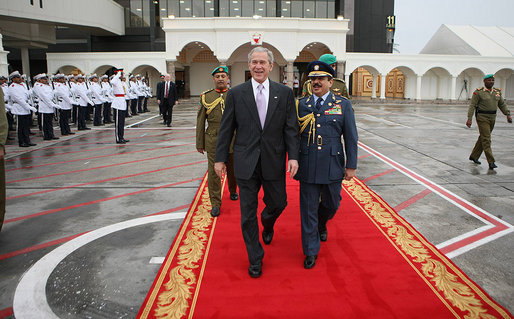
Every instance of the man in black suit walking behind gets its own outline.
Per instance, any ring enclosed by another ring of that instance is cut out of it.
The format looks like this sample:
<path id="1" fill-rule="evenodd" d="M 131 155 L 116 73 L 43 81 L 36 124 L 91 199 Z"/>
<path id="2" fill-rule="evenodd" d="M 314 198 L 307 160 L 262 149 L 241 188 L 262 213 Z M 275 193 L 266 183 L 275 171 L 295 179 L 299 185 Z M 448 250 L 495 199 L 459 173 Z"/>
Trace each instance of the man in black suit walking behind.
<path id="1" fill-rule="evenodd" d="M 219 130 L 215 161 L 215 172 L 221 177 L 226 171 L 230 145 L 234 132 L 236 133 L 234 144 L 234 171 L 240 191 L 241 219 L 241 227 L 250 263 L 249 274 L 253 279 L 261 276 L 264 251 L 259 239 L 259 228 L 257 214 L 259 189 L 263 187 L 265 207 L 260 215 L 263 227 L 262 238 L 264 243 L 269 245 L 273 239 L 275 222 L 287 205 L 287 198 L 285 185 L 286 165 L 286 153 L 288 157 L 287 168 L 291 178 L 295 175 L 298 169 L 299 141 L 299 132 L 293 92 L 288 87 L 269 80 L 268 76 L 273 67 L 273 53 L 264 47 L 255 47 L 248 55 L 249 67 L 252 79 L 231 89 L 227 95 L 225 109 Z"/>
<path id="2" fill-rule="evenodd" d="M 165 124 L 169 127 L 171 127 L 173 107 L 178 103 L 178 97 L 175 84 L 171 80 L 170 74 L 165 74 L 165 80 L 160 90 L 158 90 L 157 99 L 158 104 L 163 116 Z"/>

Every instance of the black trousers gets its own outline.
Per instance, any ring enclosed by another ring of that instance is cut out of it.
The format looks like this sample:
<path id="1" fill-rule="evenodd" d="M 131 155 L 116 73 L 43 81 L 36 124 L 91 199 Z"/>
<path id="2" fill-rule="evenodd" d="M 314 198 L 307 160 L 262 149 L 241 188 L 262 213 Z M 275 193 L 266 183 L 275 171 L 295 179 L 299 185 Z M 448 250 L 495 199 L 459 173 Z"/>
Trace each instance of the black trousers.
<path id="1" fill-rule="evenodd" d="M 73 105 L 71 117 L 71 121 L 72 123 L 76 123 L 77 122 L 77 118 L 78 108 L 81 107 L 77 105 Z"/>
<path id="2" fill-rule="evenodd" d="M 247 251 L 250 264 L 260 264 L 264 256 L 264 251 L 259 239 L 259 228 L 257 215 L 258 203 L 258 192 L 262 186 L 264 193 L 263 199 L 265 206 L 261 213 L 261 222 L 265 230 L 271 231 L 274 227 L 276 221 L 287 205 L 287 197 L 285 185 L 285 173 L 279 180 L 263 180 L 260 158 L 254 172 L 250 179 L 246 180 L 236 178 L 240 193 L 241 225 L 242 232 Z"/>
<path id="3" fill-rule="evenodd" d="M 14 127 L 14 117 L 12 113 L 11 112 L 7 112 L 6 115 L 8 123 L 8 130 L 11 131 L 15 131 L 16 129 Z"/>
<path id="4" fill-rule="evenodd" d="M 91 116 L 93 113 L 93 106 L 88 104 L 86 108 L 86 110 L 85 117 L 86 121 L 91 121 Z"/>
<path id="5" fill-rule="evenodd" d="M 31 114 L 27 114 L 25 115 L 17 115 L 17 130 L 19 145 L 25 144 L 29 144 L 30 142 L 30 127 L 32 120 L 32 116 Z"/>
<path id="6" fill-rule="evenodd" d="M 86 106 L 79 106 L 78 111 L 78 121 L 77 119 L 78 125 L 78 129 L 81 130 L 85 129 L 86 127 L 86 114 L 88 111 L 88 107 Z"/>
<path id="7" fill-rule="evenodd" d="M 143 112 L 147 112 L 149 111 L 147 107 L 148 97 L 144 97 L 143 106 Z"/>
<path id="8" fill-rule="evenodd" d="M 138 96 L 137 101 L 137 112 L 139 113 L 143 113 L 143 108 L 142 110 L 144 96 Z"/>
<path id="9" fill-rule="evenodd" d="M 135 99 L 131 99 L 130 101 L 130 105 L 131 115 L 136 115 L 137 113 L 137 103 L 138 99 L 137 98 Z"/>
<path id="10" fill-rule="evenodd" d="M 111 117 L 111 105 L 112 103 L 107 102 L 103 104 L 103 123 L 110 123 L 112 122 Z"/>
<path id="11" fill-rule="evenodd" d="M 42 126 L 43 135 L 44 139 L 50 139 L 54 137 L 53 124 L 53 120 L 54 114 L 52 113 L 42 113 L 42 119 L 43 117 Z"/>
<path id="12" fill-rule="evenodd" d="M 94 126 L 100 126 L 102 123 L 102 104 L 95 104 L 94 107 L 94 120 L 93 122 Z"/>
<path id="13" fill-rule="evenodd" d="M 59 123 L 61 132 L 61 135 L 67 135 L 72 132 L 71 131 L 69 123 L 70 115 L 71 117 L 71 113 L 72 109 L 68 110 L 60 109 L 62 110 L 59 110 L 60 115 L 59 119 Z"/>
<path id="14" fill-rule="evenodd" d="M 163 117 L 166 124 L 171 124 L 172 120 L 173 105 L 169 105 L 168 99 L 164 99 L 162 102 Z"/>
<path id="15" fill-rule="evenodd" d="M 126 111 L 122 110 L 114 109 L 115 130 L 115 134 L 116 142 L 118 142 L 124 140 L 124 135 L 125 115 Z"/>

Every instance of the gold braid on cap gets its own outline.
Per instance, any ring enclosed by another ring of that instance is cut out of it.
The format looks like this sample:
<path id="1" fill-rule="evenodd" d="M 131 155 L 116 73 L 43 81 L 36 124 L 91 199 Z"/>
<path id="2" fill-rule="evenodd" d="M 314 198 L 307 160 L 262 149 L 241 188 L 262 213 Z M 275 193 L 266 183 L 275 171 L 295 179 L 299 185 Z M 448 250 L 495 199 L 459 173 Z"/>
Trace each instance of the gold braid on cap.
<path id="1" fill-rule="evenodd" d="M 302 117 L 299 116 L 298 108 L 299 104 L 299 100 L 297 100 L 296 103 L 296 108 L 298 121 L 300 128 L 300 136 L 309 124 L 310 124 L 310 126 L 308 140 L 307 146 L 309 145 L 311 136 L 312 135 L 313 144 L 314 143 L 316 127 L 315 129 L 315 121 L 316 121 L 313 113 L 308 114 Z"/>
<path id="2" fill-rule="evenodd" d="M 219 104 L 220 104 L 222 113 L 223 114 L 225 107 L 225 106 L 223 98 L 223 94 L 222 94 L 216 99 L 211 103 L 207 103 L 205 100 L 205 94 L 201 96 L 201 97 L 202 104 L 204 105 L 207 110 L 206 109 L 206 114 L 209 115 L 215 107 Z"/>

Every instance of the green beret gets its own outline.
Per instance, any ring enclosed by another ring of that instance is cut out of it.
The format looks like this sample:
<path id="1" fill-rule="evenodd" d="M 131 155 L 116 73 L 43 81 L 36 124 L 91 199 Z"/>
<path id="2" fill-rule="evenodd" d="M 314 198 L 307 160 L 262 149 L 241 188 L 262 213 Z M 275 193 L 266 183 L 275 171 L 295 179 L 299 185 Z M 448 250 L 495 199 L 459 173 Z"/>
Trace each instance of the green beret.
<path id="1" fill-rule="evenodd" d="M 336 63 L 337 61 L 335 56 L 331 54 L 323 54 L 319 59 L 319 61 L 321 61 L 329 65 Z"/>
<path id="2" fill-rule="evenodd" d="M 495 79 L 494 78 L 494 74 L 489 74 L 485 75 L 483 79 L 485 80 L 491 78 Z"/>
<path id="3" fill-rule="evenodd" d="M 227 74 L 228 74 L 228 67 L 226 66 L 218 66 L 220 67 L 216 67 L 211 73 L 212 77 L 213 76 L 217 73 L 221 73 L 223 72 Z"/>

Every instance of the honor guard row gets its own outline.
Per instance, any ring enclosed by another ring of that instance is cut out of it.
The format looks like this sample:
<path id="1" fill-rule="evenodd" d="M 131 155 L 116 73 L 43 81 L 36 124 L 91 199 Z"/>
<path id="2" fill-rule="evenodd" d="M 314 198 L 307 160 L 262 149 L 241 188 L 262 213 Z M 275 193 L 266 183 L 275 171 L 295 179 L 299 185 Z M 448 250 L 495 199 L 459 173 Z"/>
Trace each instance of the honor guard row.
<path id="1" fill-rule="evenodd" d="M 36 145 L 30 142 L 30 127 L 32 123 L 32 113 L 38 113 L 37 119 L 40 129 L 43 133 L 44 140 L 59 139 L 54 135 L 53 120 L 58 110 L 59 123 L 61 135 L 75 134 L 70 129 L 70 121 L 77 124 L 78 130 L 90 130 L 86 123 L 91 120 L 93 114 L 93 126 L 101 126 L 107 123 L 113 123 L 111 116 L 111 105 L 115 98 L 113 87 L 107 75 L 99 76 L 93 74 L 87 77 L 83 75 L 71 75 L 57 74 L 51 77 L 43 73 L 35 76 L 33 86 L 28 78 L 16 71 L 9 75 L 9 85 L 6 77 L 0 77 L 9 125 L 12 129 L 14 121 L 13 116 L 17 118 L 18 143 L 21 148 Z M 132 105 L 132 115 L 148 111 L 147 104 L 148 98 L 152 97 L 151 90 L 144 77 L 138 75 L 130 77 L 130 82 L 123 82 L 123 102 L 126 111 L 128 105 Z M 127 141 L 116 138 L 117 142 Z"/>

